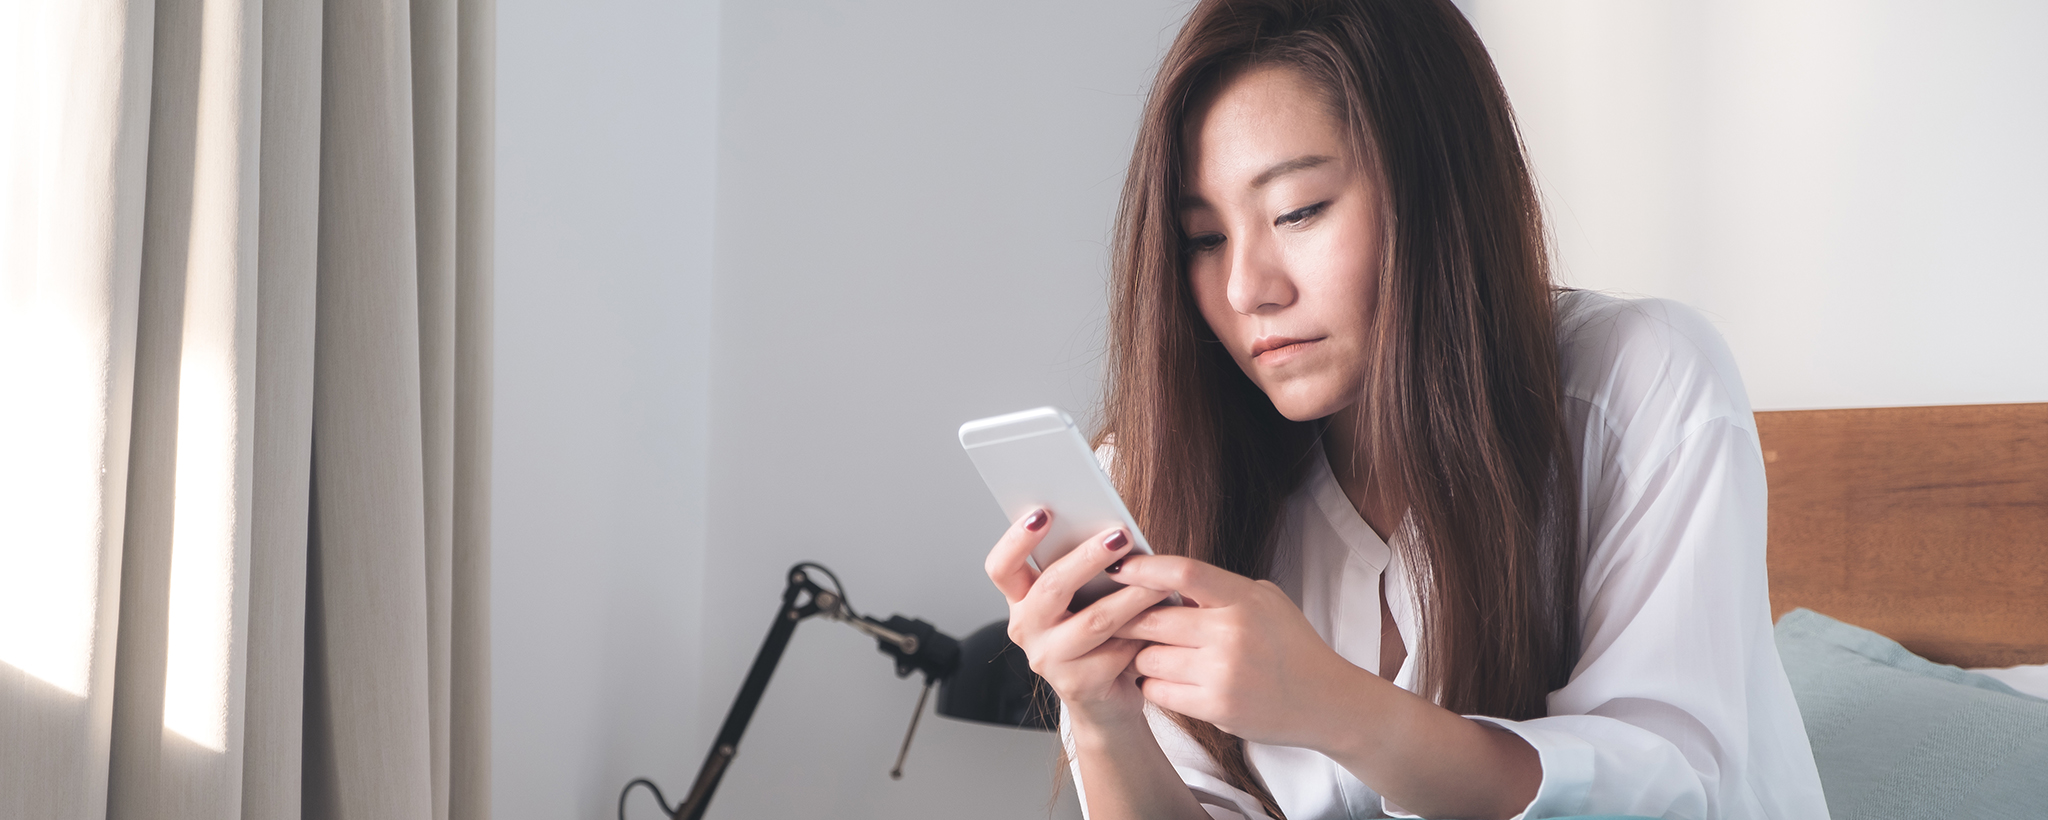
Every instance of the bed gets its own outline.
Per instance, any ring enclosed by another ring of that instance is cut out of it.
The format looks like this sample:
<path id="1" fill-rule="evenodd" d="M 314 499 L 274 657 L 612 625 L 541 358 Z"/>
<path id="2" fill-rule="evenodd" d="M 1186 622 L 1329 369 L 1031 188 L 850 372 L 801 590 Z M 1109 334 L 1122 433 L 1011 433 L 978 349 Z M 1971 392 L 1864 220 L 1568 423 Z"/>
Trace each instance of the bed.
<path id="1" fill-rule="evenodd" d="M 2003 682 L 2038 681 L 2048 667 L 1975 674 L 1970 668 L 2048 664 L 2048 403 L 1767 412 L 1756 414 L 1770 492 L 1768 562 L 1778 646 L 1800 706 L 1834 820 L 1894 817 L 2048 818 L 2048 703 Z"/>

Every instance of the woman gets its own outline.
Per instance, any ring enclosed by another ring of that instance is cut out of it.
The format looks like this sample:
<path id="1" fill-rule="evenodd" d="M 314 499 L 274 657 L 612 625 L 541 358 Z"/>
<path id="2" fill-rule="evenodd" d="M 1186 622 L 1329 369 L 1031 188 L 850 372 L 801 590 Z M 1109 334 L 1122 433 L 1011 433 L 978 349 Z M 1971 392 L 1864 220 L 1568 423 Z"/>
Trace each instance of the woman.
<path id="1" fill-rule="evenodd" d="M 988 574 L 1011 603 L 1011 634 L 1062 701 L 1062 730 L 1085 809 L 1094 818 L 1534 817 L 1602 813 L 1681 817 L 1827 817 L 1802 723 L 1771 640 L 1764 560 L 1764 477 L 1752 420 L 1732 359 L 1712 328 L 1687 308 L 1556 289 L 1549 280 L 1539 208 L 1503 89 L 1474 31 L 1444 0 L 1209 0 L 1194 10 L 1161 68 L 1143 120 L 1118 219 L 1103 456 L 1158 555 L 1127 557 L 1127 536 L 1107 531 L 1038 574 L 1025 563 L 1049 511 L 1021 518 L 988 555 Z M 1076 613 L 1066 611 L 1074 588 L 1105 568 L 1128 586 Z M 1193 606 L 1152 608 L 1174 590 Z"/>

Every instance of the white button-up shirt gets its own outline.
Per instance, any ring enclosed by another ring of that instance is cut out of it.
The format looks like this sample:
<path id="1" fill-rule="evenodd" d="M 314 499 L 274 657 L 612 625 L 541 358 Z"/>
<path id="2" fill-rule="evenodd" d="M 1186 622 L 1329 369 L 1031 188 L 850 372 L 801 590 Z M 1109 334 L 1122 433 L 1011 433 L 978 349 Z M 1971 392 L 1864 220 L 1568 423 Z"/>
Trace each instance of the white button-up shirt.
<path id="1" fill-rule="evenodd" d="M 1538 751 L 1542 783 L 1521 818 L 1613 813 L 1678 818 L 1828 818 L 1804 726 L 1772 639 L 1765 560 L 1766 484 L 1753 417 L 1734 361 L 1716 330 L 1693 310 L 1668 300 L 1627 300 L 1576 290 L 1557 297 L 1567 432 L 1579 456 L 1584 560 L 1581 587 L 1582 655 L 1566 686 L 1548 695 L 1548 717 L 1522 721 L 1475 717 L 1515 732 Z M 1323 459 L 1286 503 L 1271 579 L 1289 594 L 1321 637 L 1344 659 L 1379 674 L 1382 627 L 1379 595 L 1384 577 L 1388 607 L 1409 653 L 1393 683 L 1415 690 L 1417 603 L 1403 567 L 1403 531 L 1389 545 L 1361 518 Z M 1248 743 L 1248 758 L 1289 819 L 1409 817 L 1328 757 L 1307 749 Z M 1180 775 L 1213 818 L 1267 818 L 1255 799 L 1225 783 L 1213 761 L 1169 719 L 1148 705 L 1151 729 Z M 1077 761 L 1072 773 L 1086 805 Z"/>

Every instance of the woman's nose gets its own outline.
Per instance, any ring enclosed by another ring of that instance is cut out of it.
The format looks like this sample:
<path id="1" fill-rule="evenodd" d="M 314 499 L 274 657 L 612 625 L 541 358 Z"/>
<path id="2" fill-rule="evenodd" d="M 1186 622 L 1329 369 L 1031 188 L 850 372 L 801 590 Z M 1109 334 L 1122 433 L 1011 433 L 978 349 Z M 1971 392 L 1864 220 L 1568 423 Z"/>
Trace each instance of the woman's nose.
<path id="1" fill-rule="evenodd" d="M 1287 307 L 1296 299 L 1296 292 L 1273 242 L 1254 230 L 1244 239 L 1234 243 L 1227 293 L 1229 303 L 1236 312 L 1246 315 L 1257 315 Z"/>

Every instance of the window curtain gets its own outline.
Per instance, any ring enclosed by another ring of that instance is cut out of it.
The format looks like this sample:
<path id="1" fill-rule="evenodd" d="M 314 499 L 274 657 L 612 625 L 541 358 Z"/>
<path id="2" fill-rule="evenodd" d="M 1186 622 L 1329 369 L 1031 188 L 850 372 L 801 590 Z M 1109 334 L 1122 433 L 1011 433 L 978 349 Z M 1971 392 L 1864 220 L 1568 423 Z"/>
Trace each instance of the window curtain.
<path id="1" fill-rule="evenodd" d="M 15 0 L 0 5 L 0 818 L 482 818 L 489 814 L 488 584 L 491 351 L 492 0 Z"/>

